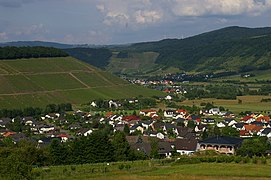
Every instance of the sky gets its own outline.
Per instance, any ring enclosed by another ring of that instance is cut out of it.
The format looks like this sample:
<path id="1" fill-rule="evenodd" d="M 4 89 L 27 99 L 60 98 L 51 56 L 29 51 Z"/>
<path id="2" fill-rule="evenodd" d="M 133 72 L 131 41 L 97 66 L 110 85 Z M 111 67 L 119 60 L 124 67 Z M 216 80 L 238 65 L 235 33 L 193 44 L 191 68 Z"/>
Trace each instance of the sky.
<path id="1" fill-rule="evenodd" d="M 155 41 L 167 38 L 183 38 L 225 27 L 231 26 L 254 27 L 271 27 L 271 0 L 0 0 L 0 42 L 19 41 L 43 41 L 58 42 L 72 44 L 94 44 L 98 45 L 121 44 L 151 41 Z"/>

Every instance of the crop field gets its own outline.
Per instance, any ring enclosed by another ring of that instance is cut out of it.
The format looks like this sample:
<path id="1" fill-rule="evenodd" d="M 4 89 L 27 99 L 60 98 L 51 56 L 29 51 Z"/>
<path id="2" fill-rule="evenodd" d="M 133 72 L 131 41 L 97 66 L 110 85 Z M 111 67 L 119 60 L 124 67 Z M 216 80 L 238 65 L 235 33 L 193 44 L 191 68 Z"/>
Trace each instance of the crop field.
<path id="1" fill-rule="evenodd" d="M 45 58 L 31 59 L 9 60 L 0 60 L 0 108 L 21 108 L 30 106 L 37 107 L 42 107 L 51 103 L 67 103 L 82 104 L 87 103 L 91 100 L 100 98 L 105 99 L 135 97 L 141 95 L 145 96 L 162 95 L 162 92 L 156 91 L 133 85 L 117 77 L 70 57 L 64 58 Z"/>
<path id="2" fill-rule="evenodd" d="M 271 98 L 271 96 L 238 96 L 236 100 L 213 99 L 211 98 L 205 99 L 187 100 L 180 103 L 178 104 L 185 105 L 190 105 L 188 106 L 196 105 L 200 106 L 201 103 L 208 103 L 206 102 L 212 103 L 216 106 L 222 106 L 227 109 L 235 113 L 238 113 L 247 111 L 260 112 L 271 113 L 271 102 L 261 102 L 262 98 L 263 99 Z M 241 103 L 239 102 L 238 101 L 239 98 L 241 101 Z"/>
<path id="3" fill-rule="evenodd" d="M 188 164 L 176 165 L 159 163 L 151 161 L 136 161 L 134 162 L 121 162 L 113 163 L 105 164 L 107 163 L 99 164 L 89 164 L 69 166 L 59 166 L 42 168 L 34 169 L 34 172 L 38 172 L 39 176 L 41 176 L 36 179 L 50 179 L 52 180 L 57 179 L 61 180 L 68 179 L 74 180 L 81 179 L 122 179 L 120 180 L 141 179 L 145 180 L 154 179 L 173 179 L 202 180 L 209 179 L 213 180 L 217 179 L 222 180 L 226 179 L 227 180 L 235 179 L 252 180 L 257 179 L 255 180 L 271 179 L 270 168 L 271 168 L 270 164 L 250 164 L 222 163 L 210 163 Z M 123 169 L 119 168 L 123 165 Z"/>

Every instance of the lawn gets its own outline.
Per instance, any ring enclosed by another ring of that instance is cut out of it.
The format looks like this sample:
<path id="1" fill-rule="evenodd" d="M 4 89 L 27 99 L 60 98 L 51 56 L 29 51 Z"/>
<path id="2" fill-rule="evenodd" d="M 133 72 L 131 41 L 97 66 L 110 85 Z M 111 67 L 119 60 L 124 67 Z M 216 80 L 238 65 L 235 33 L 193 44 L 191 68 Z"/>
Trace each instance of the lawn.
<path id="1" fill-rule="evenodd" d="M 191 164 L 175 165 L 164 163 L 158 160 L 148 160 L 146 161 L 124 162 L 110 163 L 76 165 L 72 166 L 58 166 L 52 167 L 40 168 L 33 170 L 40 176 L 36 179 L 50 179 L 52 180 L 57 179 L 61 180 L 68 179 L 66 180 L 87 179 L 124 179 L 122 180 L 131 179 L 178 179 L 204 179 L 248 179 L 271 179 L 270 168 L 271 168 L 270 164 L 263 165 L 261 164 L 247 164 L 225 163 L 207 163 Z M 123 169 L 120 168 L 121 164 L 124 164 Z"/>

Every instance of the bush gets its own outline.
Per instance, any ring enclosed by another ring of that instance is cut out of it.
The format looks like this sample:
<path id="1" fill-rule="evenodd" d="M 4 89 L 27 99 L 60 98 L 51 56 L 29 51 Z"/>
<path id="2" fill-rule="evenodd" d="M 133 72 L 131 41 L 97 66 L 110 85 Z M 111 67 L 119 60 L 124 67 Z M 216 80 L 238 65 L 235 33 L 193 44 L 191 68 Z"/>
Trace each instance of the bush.
<path id="1" fill-rule="evenodd" d="M 267 162 L 266 158 L 264 157 L 261 158 L 261 163 L 264 164 L 268 163 Z"/>
<path id="2" fill-rule="evenodd" d="M 235 156 L 234 159 L 235 164 L 236 163 L 240 163 L 242 161 L 242 157 L 240 156 Z"/>
<path id="3" fill-rule="evenodd" d="M 123 164 L 121 164 L 118 166 L 119 170 L 120 170 L 124 169 L 125 165 Z"/>
<path id="4" fill-rule="evenodd" d="M 252 159 L 252 163 L 255 164 L 259 163 L 258 162 L 258 158 L 254 156 Z"/>
<path id="5" fill-rule="evenodd" d="M 245 156 L 242 160 L 244 164 L 245 162 L 245 164 L 250 162 L 250 158 L 246 156 L 246 158 Z"/>
<path id="6" fill-rule="evenodd" d="M 71 170 L 74 171 L 76 170 L 76 167 L 75 166 L 71 166 Z"/>

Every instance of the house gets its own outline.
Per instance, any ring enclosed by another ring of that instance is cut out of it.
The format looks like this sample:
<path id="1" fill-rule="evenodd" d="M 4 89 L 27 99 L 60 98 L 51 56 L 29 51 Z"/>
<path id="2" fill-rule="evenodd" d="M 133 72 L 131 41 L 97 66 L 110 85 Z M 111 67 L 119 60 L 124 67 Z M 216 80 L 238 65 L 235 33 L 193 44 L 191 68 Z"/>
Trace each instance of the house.
<path id="1" fill-rule="evenodd" d="M 208 129 L 208 125 L 204 124 L 198 124 L 200 125 L 196 125 L 194 130 L 196 133 L 203 132 Z"/>
<path id="2" fill-rule="evenodd" d="M 124 131 L 125 124 L 117 124 L 112 128 L 114 128 L 114 132 L 119 131 Z"/>
<path id="3" fill-rule="evenodd" d="M 175 111 L 173 110 L 165 110 L 164 113 L 164 117 L 167 118 L 173 118 L 175 113 Z"/>
<path id="4" fill-rule="evenodd" d="M 175 147 L 176 151 L 182 155 L 190 155 L 194 154 L 194 153 L 197 149 L 197 142 L 198 144 L 197 140 L 192 138 L 193 139 L 176 139 L 175 143 Z"/>
<path id="5" fill-rule="evenodd" d="M 165 123 L 158 122 L 154 122 L 152 125 L 152 129 L 155 131 L 162 130 L 165 124 Z"/>
<path id="6" fill-rule="evenodd" d="M 163 129 L 163 130 L 165 134 L 166 134 L 171 131 L 174 132 L 176 128 L 177 127 L 173 124 L 168 123 L 164 124 Z"/>
<path id="7" fill-rule="evenodd" d="M 57 135 L 56 136 L 56 137 L 61 138 L 61 142 L 67 142 L 68 140 L 69 138 L 70 140 L 70 136 L 67 134 L 59 134 Z"/>
<path id="8" fill-rule="evenodd" d="M 155 137 L 162 140 L 165 139 L 165 135 L 163 133 L 159 132 L 155 132 L 151 131 L 153 132 L 149 132 L 149 136 L 151 137 Z"/>
<path id="9" fill-rule="evenodd" d="M 239 131 L 241 130 L 245 130 L 244 123 L 241 122 L 237 123 L 231 126 L 234 128 Z"/>
<path id="10" fill-rule="evenodd" d="M 89 135 L 94 131 L 88 128 L 83 128 L 79 130 L 76 134 L 78 136 L 87 136 Z"/>
<path id="11" fill-rule="evenodd" d="M 241 146 L 242 140 L 241 138 L 238 138 L 226 136 L 215 136 L 217 137 L 212 137 L 205 140 L 199 142 L 198 145 L 198 150 L 201 151 L 210 150 L 214 150 L 222 154 L 235 154 L 237 149 Z"/>
<path id="12" fill-rule="evenodd" d="M 129 115 L 131 116 L 126 116 L 122 117 L 122 120 L 127 122 L 134 121 L 139 121 L 142 119 L 138 116 L 134 115 Z"/>
<path id="13" fill-rule="evenodd" d="M 226 127 L 225 123 L 221 122 L 220 122 L 216 124 L 217 127 L 222 128 Z"/>
<path id="14" fill-rule="evenodd" d="M 253 136 L 250 134 L 251 133 L 246 130 L 240 130 L 240 137 L 243 138 L 249 138 Z"/>
<path id="15" fill-rule="evenodd" d="M 39 130 L 39 133 L 42 134 L 47 133 L 56 129 L 55 128 L 53 125 L 41 125 L 38 130 Z"/>
<path id="16" fill-rule="evenodd" d="M 184 139 L 188 139 L 196 137 L 195 133 L 194 133 L 192 128 L 184 127 L 177 126 L 174 132 L 176 134 L 177 138 Z"/>
<path id="17" fill-rule="evenodd" d="M 7 124 L 11 123 L 12 120 L 9 118 L 0 118 L 0 127 L 4 128 L 8 125 Z"/>
<path id="18" fill-rule="evenodd" d="M 141 123 L 144 128 L 144 129 L 148 130 L 150 127 L 151 129 L 151 127 L 154 122 L 152 121 L 145 121 Z"/>
<path id="19" fill-rule="evenodd" d="M 172 154 L 174 151 L 174 149 L 172 148 L 170 143 L 165 141 L 159 141 L 158 144 L 158 153 L 160 156 L 161 157 L 165 157 L 169 158 Z"/>
<path id="20" fill-rule="evenodd" d="M 150 114 L 155 113 L 156 115 L 157 111 L 155 110 L 150 109 L 148 110 L 141 110 L 139 113 L 139 115 L 148 116 L 150 116 Z"/>
<path id="21" fill-rule="evenodd" d="M 203 124 L 215 124 L 216 120 L 215 122 L 215 119 L 211 118 L 207 118 L 203 119 L 202 125 Z"/>
<path id="22" fill-rule="evenodd" d="M 143 135 L 144 129 L 141 124 L 136 124 L 130 127 L 130 133 L 135 133 L 133 132 L 140 131 Z"/>
<path id="23" fill-rule="evenodd" d="M 251 116 L 246 116 L 244 117 L 243 117 L 241 121 L 245 122 L 245 123 L 249 124 L 255 121 L 255 119 Z"/>
<path id="24" fill-rule="evenodd" d="M 220 109 L 218 108 L 212 108 L 208 111 L 209 115 L 219 115 L 220 113 Z"/>
<path id="25" fill-rule="evenodd" d="M 142 152 L 146 155 L 149 156 L 151 152 L 151 144 L 149 140 L 149 137 L 143 136 L 126 136 L 126 138 L 131 148 L 137 151 L 141 151 Z"/>
<path id="26" fill-rule="evenodd" d="M 172 96 L 168 95 L 165 97 L 165 100 L 172 100 Z"/>
<path id="27" fill-rule="evenodd" d="M 260 136 L 265 136 L 269 138 L 271 137 L 271 128 L 265 128 L 265 129 L 257 134 Z"/>
<path id="28" fill-rule="evenodd" d="M 38 140 L 38 144 L 37 147 L 40 148 L 47 146 L 51 144 L 52 140 L 56 139 L 57 140 L 60 142 L 61 142 L 61 138 L 59 137 L 45 137 L 43 138 L 42 138 Z"/>
<path id="29" fill-rule="evenodd" d="M 234 119 L 230 118 L 226 118 L 224 121 L 225 124 L 227 124 L 227 126 L 231 126 L 235 124 L 237 124 L 237 123 Z"/>

